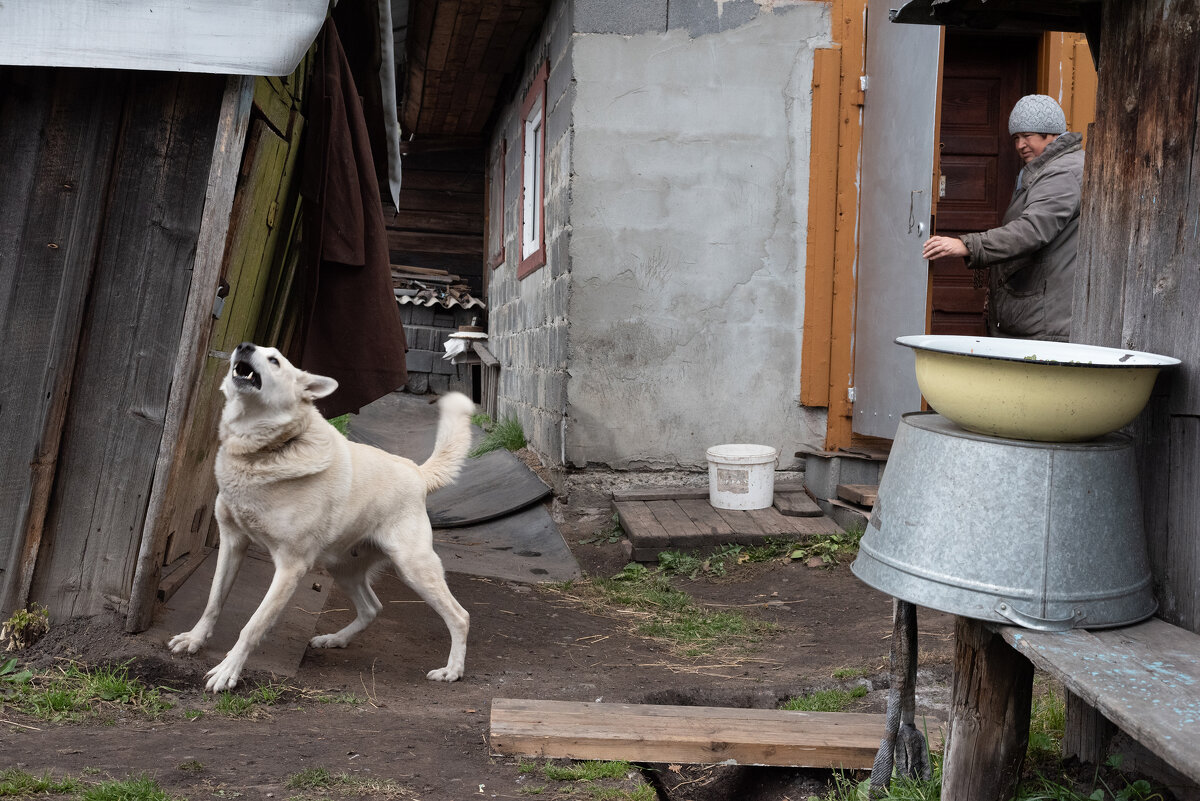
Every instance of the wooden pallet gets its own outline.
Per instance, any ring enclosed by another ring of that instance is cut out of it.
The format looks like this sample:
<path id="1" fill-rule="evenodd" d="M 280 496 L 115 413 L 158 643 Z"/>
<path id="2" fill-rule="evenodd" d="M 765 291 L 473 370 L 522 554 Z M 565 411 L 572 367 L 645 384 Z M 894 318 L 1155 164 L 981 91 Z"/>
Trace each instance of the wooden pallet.
<path id="1" fill-rule="evenodd" d="M 843 531 L 834 521 L 823 515 L 802 517 L 780 512 L 778 498 L 776 505 L 765 509 L 743 511 L 716 509 L 709 502 L 708 490 L 671 488 L 666 490 L 636 490 L 614 493 L 614 507 L 620 523 L 633 547 L 632 558 L 636 561 L 654 561 L 662 551 L 676 549 L 698 550 L 728 544 L 758 544 L 770 539 L 798 539 L 816 535 L 825 535 Z"/>
<path id="2" fill-rule="evenodd" d="M 776 710 L 591 703 L 494 698 L 490 726 L 491 750 L 497 754 L 513 756 L 701 764 L 727 764 L 856 769 L 870 769 L 885 731 L 884 714 L 799 712 Z M 919 718 L 916 725 L 929 733 L 931 748 L 941 747 L 942 723 Z"/>

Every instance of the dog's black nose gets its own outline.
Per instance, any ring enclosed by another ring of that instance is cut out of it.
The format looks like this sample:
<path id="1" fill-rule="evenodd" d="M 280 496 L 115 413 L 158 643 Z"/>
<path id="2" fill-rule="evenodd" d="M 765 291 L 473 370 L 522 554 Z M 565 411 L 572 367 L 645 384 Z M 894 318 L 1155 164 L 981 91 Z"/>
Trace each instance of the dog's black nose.
<path id="1" fill-rule="evenodd" d="M 256 350 L 256 346 L 252 343 L 247 342 L 243 342 L 236 347 L 233 354 L 234 361 L 235 360 L 248 357 L 251 354 Z"/>

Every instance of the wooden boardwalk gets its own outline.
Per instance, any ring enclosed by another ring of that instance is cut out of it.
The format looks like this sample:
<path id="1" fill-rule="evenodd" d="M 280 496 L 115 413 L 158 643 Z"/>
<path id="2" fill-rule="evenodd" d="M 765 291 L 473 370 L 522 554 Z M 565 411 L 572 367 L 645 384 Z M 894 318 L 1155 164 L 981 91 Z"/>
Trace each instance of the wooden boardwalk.
<path id="1" fill-rule="evenodd" d="M 676 549 L 696 550 L 728 544 L 758 544 L 770 539 L 797 539 L 840 532 L 841 528 L 829 518 L 798 488 L 779 486 L 776 492 L 774 505 L 764 509 L 740 511 L 713 508 L 707 488 L 676 488 L 653 490 L 633 490 L 615 493 L 613 504 L 620 523 L 633 546 L 632 558 L 636 561 L 655 561 L 661 551 Z"/>

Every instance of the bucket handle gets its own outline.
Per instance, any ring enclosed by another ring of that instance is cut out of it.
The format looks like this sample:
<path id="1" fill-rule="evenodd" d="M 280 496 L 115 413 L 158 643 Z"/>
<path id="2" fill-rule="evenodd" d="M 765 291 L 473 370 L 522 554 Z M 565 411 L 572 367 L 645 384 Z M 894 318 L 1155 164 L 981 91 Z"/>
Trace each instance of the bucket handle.
<path id="1" fill-rule="evenodd" d="M 1017 625 L 1034 630 L 1050 632 L 1066 631 L 1075 627 L 1084 620 L 1085 616 L 1081 610 L 1074 609 L 1073 614 L 1065 618 L 1055 619 L 1041 618 L 1019 611 L 1010 602 L 1000 599 L 994 607 L 994 611 Z"/>

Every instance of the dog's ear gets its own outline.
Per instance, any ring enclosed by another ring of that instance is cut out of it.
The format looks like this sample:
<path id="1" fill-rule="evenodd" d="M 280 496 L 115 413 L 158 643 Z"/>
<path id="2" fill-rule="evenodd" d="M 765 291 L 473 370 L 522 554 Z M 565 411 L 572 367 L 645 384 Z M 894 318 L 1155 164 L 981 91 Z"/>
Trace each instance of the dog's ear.
<path id="1" fill-rule="evenodd" d="M 338 383 L 335 379 L 310 373 L 305 373 L 302 379 L 302 386 L 306 400 L 314 400 L 326 397 L 334 392 L 338 388 Z"/>

